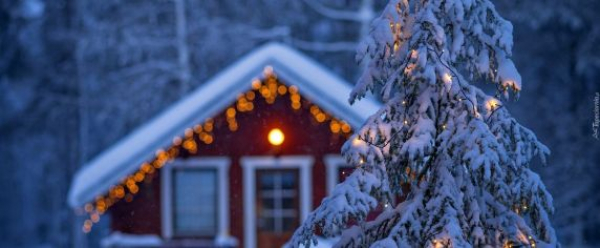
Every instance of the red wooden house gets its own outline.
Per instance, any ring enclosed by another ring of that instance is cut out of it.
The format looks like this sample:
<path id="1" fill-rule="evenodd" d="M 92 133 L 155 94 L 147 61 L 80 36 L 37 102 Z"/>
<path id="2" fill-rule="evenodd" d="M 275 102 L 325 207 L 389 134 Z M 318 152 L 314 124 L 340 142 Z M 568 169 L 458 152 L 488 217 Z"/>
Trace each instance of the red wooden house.
<path id="1" fill-rule="evenodd" d="M 249 247 L 279 247 L 284 244 L 299 224 L 340 179 L 346 164 L 339 154 L 342 145 L 354 128 L 359 127 L 367 117 L 378 109 L 380 103 L 367 99 L 350 106 L 347 100 L 352 86 L 307 57 L 284 45 L 268 44 L 247 55 L 156 117 L 140 127 L 89 162 L 75 175 L 69 195 L 69 205 L 87 217 L 82 223 L 82 232 L 89 232 L 100 219 L 109 218 L 112 235 L 105 239 L 104 245 L 113 247 L 148 246 L 171 247 L 205 247 L 226 246 Z"/>

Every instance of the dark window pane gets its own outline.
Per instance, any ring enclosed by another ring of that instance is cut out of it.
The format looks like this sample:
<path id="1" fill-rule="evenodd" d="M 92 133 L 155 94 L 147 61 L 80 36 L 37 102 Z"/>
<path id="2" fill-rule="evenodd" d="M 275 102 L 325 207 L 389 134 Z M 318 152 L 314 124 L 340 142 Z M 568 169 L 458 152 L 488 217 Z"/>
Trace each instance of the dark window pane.
<path id="1" fill-rule="evenodd" d="M 296 186 L 297 182 L 296 174 L 292 172 L 282 172 L 281 175 L 281 188 L 286 189 L 294 189 Z"/>
<path id="2" fill-rule="evenodd" d="M 263 198 L 259 201 L 261 201 L 261 205 L 262 209 L 274 209 L 275 207 L 275 199 L 273 198 Z"/>
<path id="3" fill-rule="evenodd" d="M 285 209 L 295 209 L 296 205 L 295 203 L 295 199 L 293 198 L 282 198 L 282 208 Z"/>
<path id="4" fill-rule="evenodd" d="M 283 222 L 282 231 L 295 231 L 293 230 L 297 227 L 296 218 L 283 218 Z"/>
<path id="5" fill-rule="evenodd" d="M 273 189 L 275 185 L 275 178 L 273 173 L 264 173 L 260 178 L 260 189 L 264 190 Z"/>
<path id="6" fill-rule="evenodd" d="M 340 167 L 338 170 L 338 174 L 339 182 L 337 183 L 340 183 L 344 181 L 355 169 L 354 167 Z"/>
<path id="7" fill-rule="evenodd" d="M 275 223 L 274 218 L 266 217 L 262 218 L 259 218 L 258 221 L 258 227 L 260 230 L 267 231 L 273 231 L 275 228 Z"/>

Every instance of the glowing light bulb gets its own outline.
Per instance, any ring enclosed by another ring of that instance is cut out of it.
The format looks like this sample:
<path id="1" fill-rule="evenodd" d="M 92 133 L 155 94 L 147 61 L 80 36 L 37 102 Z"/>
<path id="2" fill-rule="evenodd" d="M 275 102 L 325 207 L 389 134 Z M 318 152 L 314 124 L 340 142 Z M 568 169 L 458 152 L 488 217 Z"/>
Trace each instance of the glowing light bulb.
<path id="1" fill-rule="evenodd" d="M 266 66 L 263 71 L 263 72 L 267 77 L 272 75 L 273 73 L 273 67 L 271 66 Z"/>
<path id="2" fill-rule="evenodd" d="M 487 107 L 491 110 L 493 111 L 496 107 L 500 106 L 500 104 L 499 100 L 495 99 L 496 98 L 493 98 L 489 99 L 486 103 Z"/>
<path id="3" fill-rule="evenodd" d="M 449 73 L 445 73 L 443 76 L 443 81 L 446 83 L 451 83 L 452 81 L 452 77 Z"/>
<path id="4" fill-rule="evenodd" d="M 258 79 L 254 79 L 251 84 L 253 89 L 256 90 L 258 90 L 261 86 L 261 81 Z"/>
<path id="5" fill-rule="evenodd" d="M 283 133 L 279 128 L 275 128 L 271 130 L 268 135 L 268 141 L 273 145 L 278 146 L 282 144 L 285 138 L 284 134 Z"/>
<path id="6" fill-rule="evenodd" d="M 87 204 L 86 204 L 84 208 L 87 213 L 88 211 L 88 213 L 92 211 L 93 210 L 93 206 L 89 203 Z"/>

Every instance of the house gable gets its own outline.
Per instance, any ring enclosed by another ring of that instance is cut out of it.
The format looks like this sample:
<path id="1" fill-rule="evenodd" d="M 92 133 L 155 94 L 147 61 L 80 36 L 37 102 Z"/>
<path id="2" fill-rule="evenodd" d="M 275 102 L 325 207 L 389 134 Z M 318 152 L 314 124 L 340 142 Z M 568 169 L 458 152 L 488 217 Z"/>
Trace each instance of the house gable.
<path id="1" fill-rule="evenodd" d="M 238 95 L 251 89 L 251 81 L 256 78 L 261 78 L 265 68 L 271 68 L 288 85 L 294 85 L 301 89 L 302 95 L 336 117 L 346 121 L 353 127 L 358 127 L 373 113 L 379 108 L 379 103 L 370 99 L 365 99 L 351 106 L 346 100 L 352 88 L 349 84 L 331 73 L 309 58 L 284 45 L 272 43 L 266 45 L 247 55 L 153 119 L 131 133 L 88 163 L 75 175 L 68 200 L 72 207 L 80 206 L 107 192 L 111 186 L 117 184 L 129 175 L 139 169 L 139 165 L 154 157 L 156 151 L 171 144 L 173 137 L 181 136 L 187 128 L 214 116 L 236 101 Z"/>

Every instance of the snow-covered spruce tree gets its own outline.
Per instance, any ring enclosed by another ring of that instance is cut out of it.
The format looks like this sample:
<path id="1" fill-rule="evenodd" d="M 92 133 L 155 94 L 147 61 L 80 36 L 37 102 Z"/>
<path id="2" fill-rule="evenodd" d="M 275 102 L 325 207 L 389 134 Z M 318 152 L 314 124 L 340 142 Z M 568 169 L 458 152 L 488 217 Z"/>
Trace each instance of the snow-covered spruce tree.
<path id="1" fill-rule="evenodd" d="M 343 182 L 336 186 L 333 191 L 296 231 L 289 244 L 294 247 L 313 245 L 316 241 L 314 234 L 319 233 L 326 236 L 342 235 L 337 247 L 559 247 L 548 216 L 553 211 L 552 198 L 538 176 L 528 166 L 535 155 L 539 155 L 543 163 L 549 151 L 532 132 L 516 122 L 500 102 L 517 96 L 521 88 L 521 79 L 511 59 L 512 45 L 512 25 L 498 14 L 490 0 L 392 0 L 379 18 L 373 22 L 371 34 L 358 50 L 358 59 L 369 58 L 369 65 L 350 97 L 351 102 L 361 98 L 368 91 L 381 95 L 384 105 L 342 148 L 347 161 L 358 168 Z M 476 81 L 490 82 L 496 88 L 494 98 L 473 85 Z M 383 212 L 374 220 L 366 220 L 367 214 L 379 206 L 385 206 Z M 393 195 L 404 195 L 406 200 L 397 204 L 393 201 Z"/>

